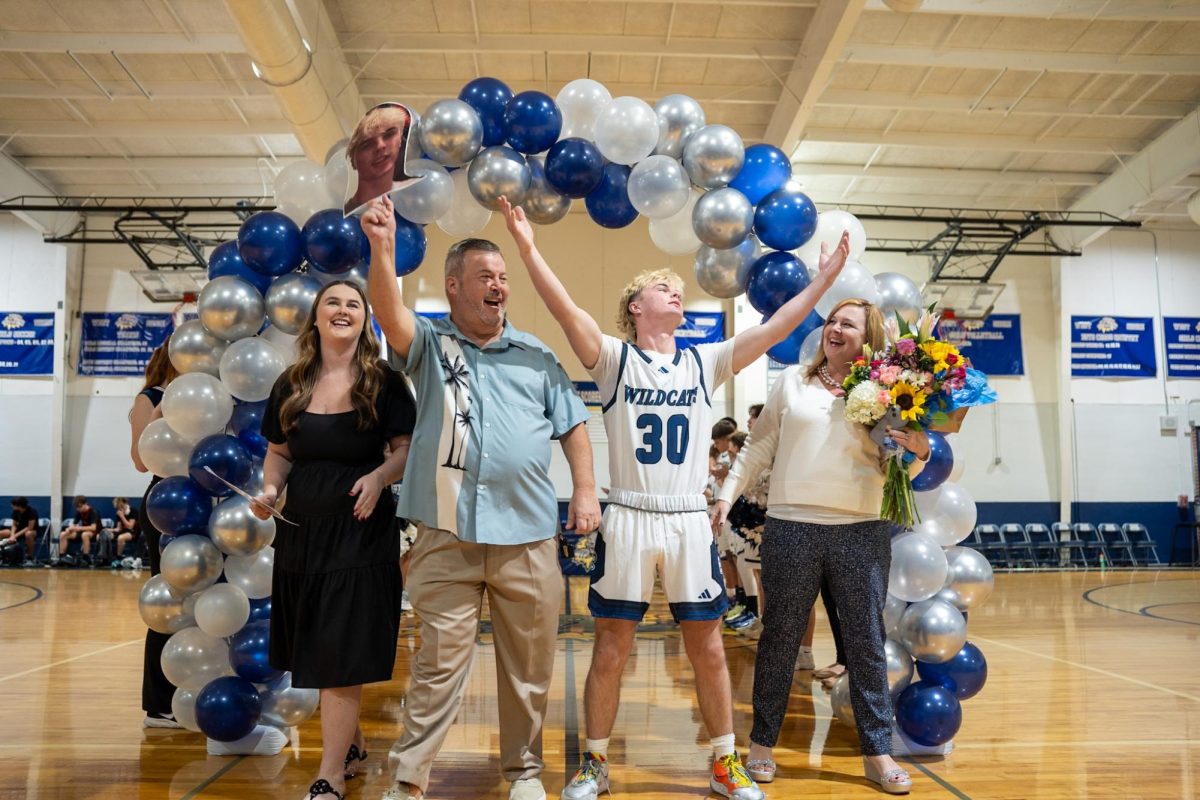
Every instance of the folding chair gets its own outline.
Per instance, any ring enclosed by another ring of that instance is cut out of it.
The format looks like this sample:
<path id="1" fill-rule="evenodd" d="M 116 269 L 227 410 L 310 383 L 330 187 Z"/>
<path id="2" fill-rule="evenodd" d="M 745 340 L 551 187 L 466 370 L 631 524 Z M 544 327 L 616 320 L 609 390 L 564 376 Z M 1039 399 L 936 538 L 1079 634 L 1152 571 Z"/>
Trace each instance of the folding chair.
<path id="1" fill-rule="evenodd" d="M 1133 549 L 1121 527 L 1113 523 L 1103 523 L 1098 526 L 1098 531 L 1102 539 L 1109 557 L 1111 566 L 1136 566 L 1137 561 Z"/>
<path id="2" fill-rule="evenodd" d="M 1156 545 L 1148 530 L 1142 523 L 1128 523 L 1123 526 L 1123 531 L 1132 551 L 1135 555 L 1139 553 L 1147 554 L 1141 559 L 1143 564 L 1150 565 L 1161 565 L 1162 563 L 1157 552 Z"/>
<path id="3" fill-rule="evenodd" d="M 1075 537 L 1069 523 L 1059 521 L 1052 524 L 1051 529 L 1053 534 L 1059 545 L 1059 555 L 1058 566 L 1063 567 L 1072 566 L 1071 558 L 1072 554 L 1070 546 Z"/>
<path id="4" fill-rule="evenodd" d="M 1001 535 L 1005 543 L 1010 562 L 1014 566 L 1020 566 L 1024 564 L 1035 566 L 1029 540 L 1022 525 L 1014 523 L 1009 523 L 1001 526 Z"/>
<path id="5" fill-rule="evenodd" d="M 1002 536 L 999 527 L 993 524 L 981 524 L 976 527 L 976 532 L 979 538 L 979 544 L 977 548 L 994 566 L 1009 567 L 1008 553 Z"/>
<path id="6" fill-rule="evenodd" d="M 1079 522 L 1072 526 L 1073 533 L 1085 567 L 1099 566 L 1101 554 L 1105 557 L 1106 561 L 1111 564 L 1112 560 L 1106 551 L 1103 540 L 1095 526 L 1090 523 Z"/>
<path id="7" fill-rule="evenodd" d="M 1026 536 L 1029 542 L 1030 554 L 1034 565 L 1040 567 L 1056 567 L 1060 565 L 1060 545 L 1058 537 L 1049 527 L 1041 523 L 1030 523 L 1025 526 Z"/>

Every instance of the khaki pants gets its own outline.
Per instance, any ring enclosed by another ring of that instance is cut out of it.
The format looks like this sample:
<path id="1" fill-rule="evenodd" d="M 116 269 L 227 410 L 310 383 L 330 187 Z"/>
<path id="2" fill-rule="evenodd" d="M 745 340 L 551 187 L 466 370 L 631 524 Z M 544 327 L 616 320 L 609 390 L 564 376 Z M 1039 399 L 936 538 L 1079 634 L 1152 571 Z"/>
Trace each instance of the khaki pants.
<path id="1" fill-rule="evenodd" d="M 422 527 L 412 548 L 407 589 L 414 609 L 421 619 L 422 644 L 414 662 L 404 718 L 405 730 L 391 750 L 396 780 L 426 790 L 432 763 L 459 711 L 473 660 L 483 596 L 486 590 L 493 625 L 497 675 L 501 772 L 507 781 L 539 776 L 543 769 L 542 733 L 553 666 L 559 615 L 564 588 L 554 538 L 523 545 L 492 545 L 465 543 L 447 531 Z"/>

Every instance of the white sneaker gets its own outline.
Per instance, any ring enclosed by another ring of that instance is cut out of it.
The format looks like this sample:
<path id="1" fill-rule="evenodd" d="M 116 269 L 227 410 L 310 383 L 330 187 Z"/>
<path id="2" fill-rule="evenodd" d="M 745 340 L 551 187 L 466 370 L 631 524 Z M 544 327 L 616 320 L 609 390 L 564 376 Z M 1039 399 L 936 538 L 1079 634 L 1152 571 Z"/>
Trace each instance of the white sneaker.
<path id="1" fill-rule="evenodd" d="M 148 728 L 157 728 L 182 729 L 182 725 L 174 719 L 173 715 L 169 714 L 159 715 L 161 714 L 147 714 L 143 721 L 143 727 Z"/>
<path id="2" fill-rule="evenodd" d="M 143 569 L 143 563 L 141 558 L 134 558 L 132 564 L 132 570 L 139 570 Z"/>
<path id="3" fill-rule="evenodd" d="M 401 609 L 402 613 L 408 613 L 412 611 L 413 607 L 410 600 L 409 595 L 407 590 L 402 590 Z"/>
<path id="4" fill-rule="evenodd" d="M 795 667 L 796 670 L 811 670 L 815 669 L 815 663 L 811 647 L 804 647 L 802 646 L 799 651 Z"/>
<path id="5" fill-rule="evenodd" d="M 250 734 L 232 742 L 223 742 L 207 739 L 207 751 L 209 755 L 219 756 L 240 755 L 253 755 L 272 756 L 280 753 L 289 742 L 289 737 L 284 731 L 274 727 L 260 724 L 255 727 Z"/>
<path id="6" fill-rule="evenodd" d="M 546 800 L 546 794 L 540 779 L 536 778 L 521 779 L 513 782 L 510 788 L 509 795 L 509 800 Z"/>

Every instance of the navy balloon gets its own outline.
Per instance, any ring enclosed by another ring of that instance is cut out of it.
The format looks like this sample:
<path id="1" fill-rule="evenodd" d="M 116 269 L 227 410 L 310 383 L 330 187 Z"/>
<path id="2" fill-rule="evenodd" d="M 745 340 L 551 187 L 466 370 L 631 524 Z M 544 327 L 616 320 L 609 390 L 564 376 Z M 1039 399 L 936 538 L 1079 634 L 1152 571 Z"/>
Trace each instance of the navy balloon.
<path id="1" fill-rule="evenodd" d="M 237 633 L 229 639 L 229 653 L 230 663 L 237 675 L 255 683 L 267 683 L 279 677 L 284 673 L 271 666 L 269 659 L 270 629 L 270 620 L 263 620 L 248 623 Z"/>
<path id="2" fill-rule="evenodd" d="M 265 295 L 272 282 L 272 276 L 257 272 L 246 265 L 241 256 L 236 241 L 227 241 L 214 248 L 209 257 L 208 266 L 208 276 L 209 280 L 229 275 L 240 278 L 252 284 L 261 294 Z"/>
<path id="3" fill-rule="evenodd" d="M 935 664 L 917 661 L 917 670 L 922 681 L 940 685 L 953 692 L 958 700 L 970 699 L 980 692 L 987 680 L 988 668 L 986 660 L 979 648 L 971 642 L 966 642 L 961 650 L 949 661 Z"/>
<path id="4" fill-rule="evenodd" d="M 791 163 L 783 151 L 769 144 L 756 144 L 746 148 L 742 168 L 728 186 L 739 190 L 750 199 L 751 203 L 756 205 L 771 193 L 783 187 L 791 177 Z"/>
<path id="5" fill-rule="evenodd" d="M 253 465 L 251 455 L 237 437 L 224 434 L 214 434 L 200 440 L 194 447 L 189 460 L 189 476 L 202 488 L 211 495 L 219 497 L 232 495 L 232 490 L 207 470 L 211 469 L 219 477 L 239 487 L 248 483 L 252 475 Z"/>
<path id="6" fill-rule="evenodd" d="M 953 452 L 944 434 L 933 430 L 926 430 L 930 448 L 930 456 L 923 469 L 912 481 L 912 486 L 915 491 L 930 491 L 936 489 L 949 478 L 954 466 L 954 459 Z"/>
<path id="7" fill-rule="evenodd" d="M 200 730 L 211 739 L 223 742 L 232 742 L 249 735 L 258 723 L 262 709 L 261 698 L 253 683 L 240 677 L 224 676 L 209 682 L 195 698 L 195 719 Z"/>
<path id="8" fill-rule="evenodd" d="M 800 350 L 803 343 L 809 334 L 823 325 L 825 321 L 813 310 L 785 339 L 768 349 L 767 354 L 777 362 L 791 365 L 799 362 Z M 761 322 L 767 322 L 770 316 L 765 316 Z"/>
<path id="9" fill-rule="evenodd" d="M 772 315 L 790 299 L 809 285 L 810 279 L 806 268 L 795 256 L 788 252 L 773 251 L 763 255 L 751 266 L 746 295 L 749 302 L 760 314 Z"/>
<path id="10" fill-rule="evenodd" d="M 896 701 L 895 710 L 898 726 L 911 740 L 920 745 L 932 747 L 943 744 L 951 740 L 960 728 L 962 720 L 961 704 L 952 691 L 938 684 L 922 680 L 907 687 Z"/>
<path id="11" fill-rule="evenodd" d="M 395 275 L 399 277 L 409 274 L 418 268 L 425 257 L 427 245 L 427 238 L 422 227 L 396 214 L 395 262 L 394 267 Z M 370 245 L 365 239 L 360 255 L 363 261 L 370 262 Z"/>
<path id="12" fill-rule="evenodd" d="M 263 211 L 254 214 L 243 222 L 239 229 L 237 240 L 241 258 L 249 268 L 264 275 L 277 276 L 294 270 L 302 263 L 304 246 L 299 227 L 288 217 L 277 211 Z"/>
<path id="13" fill-rule="evenodd" d="M 605 161 L 598 148 L 591 142 L 581 138 L 572 137 L 555 143 L 551 148 L 545 159 L 545 175 L 548 182 L 557 190 L 566 197 L 577 199 L 585 197 L 597 187 L 603 178 Z"/>
<path id="14" fill-rule="evenodd" d="M 817 211 L 811 199 L 801 191 L 783 187 L 769 194 L 759 203 L 754 215 L 754 231 L 765 246 L 780 250 L 793 250 L 807 242 L 815 234 L 817 223 Z"/>
<path id="15" fill-rule="evenodd" d="M 488 76 L 473 80 L 465 85 L 458 95 L 458 99 L 467 103 L 478 113 L 484 129 L 483 147 L 503 144 L 506 139 L 504 116 L 507 104 L 514 97 L 511 89 L 500 80 Z"/>
<path id="16" fill-rule="evenodd" d="M 555 103 L 548 95 L 537 91 L 527 91 L 515 95 L 506 105 L 504 113 L 504 122 L 507 133 L 507 141 L 517 151 L 524 154 L 535 154 L 546 150 L 557 141 L 562 127 L 562 115 Z"/>
<path id="17" fill-rule="evenodd" d="M 272 608 L 272 604 L 270 595 L 259 599 L 250 599 L 250 613 L 248 622 L 254 622 L 258 621 L 269 620 Z"/>
<path id="18" fill-rule="evenodd" d="M 266 404 L 265 401 L 239 403 L 234 408 L 230 425 L 238 439 L 251 455 L 258 458 L 264 458 L 269 444 L 261 432 L 261 423 Z"/>
<path id="19" fill-rule="evenodd" d="M 199 485 L 188 476 L 170 476 L 158 482 L 150 491 L 146 501 L 147 513 L 151 523 L 165 535 L 178 536 L 189 534 L 207 535 L 208 521 L 212 508 L 211 496 Z"/>
<path id="20" fill-rule="evenodd" d="M 344 273 L 359 263 L 361 251 L 367 240 L 357 217 L 344 217 L 341 209 L 326 209 L 310 216 L 302 230 L 305 253 L 309 261 L 320 271 L 332 274 Z"/>
<path id="21" fill-rule="evenodd" d="M 596 222 L 605 228 L 621 228 L 630 224 L 638 217 L 638 212 L 629 199 L 627 189 L 628 179 L 631 169 L 628 165 L 609 163 L 603 169 L 603 177 L 599 186 L 586 197 L 585 204 L 589 215 Z"/>

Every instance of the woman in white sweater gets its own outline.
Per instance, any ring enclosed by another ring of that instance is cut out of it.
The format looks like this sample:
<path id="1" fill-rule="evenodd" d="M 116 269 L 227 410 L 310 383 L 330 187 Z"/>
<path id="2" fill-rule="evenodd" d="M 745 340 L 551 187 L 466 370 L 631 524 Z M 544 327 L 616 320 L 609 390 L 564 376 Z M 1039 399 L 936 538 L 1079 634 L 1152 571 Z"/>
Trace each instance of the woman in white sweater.
<path id="1" fill-rule="evenodd" d="M 891 523 L 879 520 L 884 474 L 878 449 L 864 425 L 846 420 L 842 383 L 865 343 L 877 350 L 884 346 L 883 318 L 877 308 L 864 300 L 845 300 L 833 309 L 822 332 L 822 349 L 811 365 L 793 366 L 779 377 L 748 441 L 720 491 L 713 512 L 715 523 L 723 523 L 731 502 L 763 468 L 771 468 L 766 522 L 761 547 L 763 593 L 769 598 L 756 661 L 753 700 L 754 721 L 747 767 L 758 782 L 769 782 L 776 773 L 772 753 L 784 721 L 799 643 L 823 577 L 830 581 L 843 631 L 851 680 L 850 694 L 864 759 L 865 776 L 890 794 L 908 793 L 912 779 L 891 757 L 892 703 L 887 682 L 883 614 L 890 561 Z M 897 444 L 918 456 L 910 470 L 918 473 L 930 450 L 924 433 L 896 429 L 891 435 Z"/>

